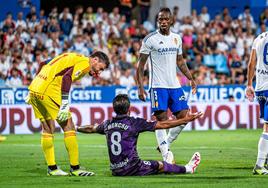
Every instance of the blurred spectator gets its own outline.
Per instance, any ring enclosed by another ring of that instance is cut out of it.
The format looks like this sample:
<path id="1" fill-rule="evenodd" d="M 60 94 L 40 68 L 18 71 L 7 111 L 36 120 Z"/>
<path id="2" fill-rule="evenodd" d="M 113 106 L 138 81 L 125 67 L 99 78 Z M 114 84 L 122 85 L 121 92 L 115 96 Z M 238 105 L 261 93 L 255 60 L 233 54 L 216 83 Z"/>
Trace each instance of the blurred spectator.
<path id="1" fill-rule="evenodd" d="M 250 8 L 249 6 L 245 6 L 244 8 L 244 12 L 240 14 L 239 13 L 238 19 L 242 21 L 242 25 L 243 29 L 245 29 L 247 25 L 247 22 L 249 22 L 249 24 L 255 25 L 253 17 L 250 12 Z"/>
<path id="2" fill-rule="evenodd" d="M 126 69 L 121 76 L 119 82 L 120 80 L 120 85 L 128 87 L 134 86 L 135 85 L 135 81 L 133 75 L 131 73 L 131 69 Z"/>
<path id="3" fill-rule="evenodd" d="M 204 6 L 201 11 L 201 12 L 200 16 L 202 21 L 206 23 L 208 23 L 210 20 L 210 15 L 209 15 L 207 7 Z"/>
<path id="4" fill-rule="evenodd" d="M 151 4 L 150 0 L 137 0 L 138 5 L 140 9 L 141 17 L 141 24 L 142 24 L 148 19 L 150 7 L 150 2 Z"/>
<path id="5" fill-rule="evenodd" d="M 11 72 L 10 76 L 8 77 L 6 81 L 6 85 L 9 87 L 19 87 L 23 86 L 22 78 L 21 78 L 19 74 L 19 70 L 16 68 L 12 68 L 10 72 Z"/>
<path id="6" fill-rule="evenodd" d="M 120 6 L 121 14 L 124 15 L 125 15 L 126 19 L 126 20 L 129 24 L 131 17 L 131 10 L 133 7 L 131 0 L 120 0 Z"/>
<path id="7" fill-rule="evenodd" d="M 20 26 L 25 29 L 26 27 L 26 23 L 23 19 L 23 12 L 19 12 L 17 15 L 16 25 L 16 29 L 19 25 Z"/>
<path id="8" fill-rule="evenodd" d="M 46 15 L 44 11 L 36 12 L 36 7 L 32 6 L 25 20 L 22 12 L 18 12 L 15 21 L 9 12 L 4 19 L 0 21 L 0 86 L 15 84 L 14 80 L 18 80 L 18 84 L 28 85 L 36 73 L 39 64 L 43 61 L 50 59 L 63 52 L 67 52 L 74 51 L 85 55 L 89 55 L 96 50 L 103 50 L 108 54 L 112 61 L 110 69 L 103 72 L 98 79 L 86 78 L 75 84 L 85 87 L 91 85 L 119 85 L 121 84 L 131 86 L 135 83 L 134 78 L 134 74 L 137 64 L 142 39 L 151 32 L 155 30 L 154 25 L 148 19 L 148 11 L 150 7 L 151 0 L 120 0 L 120 7 L 113 7 L 112 12 L 106 12 L 102 7 L 98 7 L 96 12 L 90 7 L 76 6 L 74 13 L 70 12 L 70 7 L 65 7 L 62 12 L 58 12 L 58 7 L 53 7 L 50 12 Z M 247 64 L 249 60 L 249 55 L 252 43 L 256 35 L 266 31 L 268 24 L 268 8 L 260 16 L 260 25 L 255 23 L 250 12 L 250 7 L 245 7 L 244 12 L 240 14 L 238 18 L 231 16 L 227 7 L 213 18 L 209 15 L 207 7 L 203 7 L 201 12 L 198 16 L 196 10 L 192 10 L 191 15 L 179 17 L 179 11 L 180 7 L 176 6 L 173 9 L 173 24 L 171 27 L 172 32 L 180 34 L 182 38 L 183 54 L 186 58 L 187 65 L 199 84 L 215 85 L 234 84 L 243 84 L 245 80 Z M 178 77 L 182 84 L 188 84 L 188 80 L 178 71 Z M 145 75 L 144 84 L 148 84 L 149 80 L 148 70 L 143 74 Z"/>

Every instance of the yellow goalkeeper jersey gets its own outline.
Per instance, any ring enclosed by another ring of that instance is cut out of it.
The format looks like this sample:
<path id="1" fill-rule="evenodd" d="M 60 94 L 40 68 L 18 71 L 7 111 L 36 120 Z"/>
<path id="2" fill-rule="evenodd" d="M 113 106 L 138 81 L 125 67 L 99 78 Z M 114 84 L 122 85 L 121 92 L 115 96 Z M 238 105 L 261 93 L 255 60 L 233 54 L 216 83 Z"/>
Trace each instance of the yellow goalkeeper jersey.
<path id="1" fill-rule="evenodd" d="M 56 57 L 43 66 L 41 70 L 36 76 L 32 82 L 29 87 L 30 92 L 33 92 L 38 93 L 42 95 L 46 95 L 51 97 L 57 104 L 61 104 L 61 88 L 62 80 L 63 76 L 68 70 L 73 69 L 71 78 L 72 82 L 81 79 L 85 74 L 89 73 L 90 67 L 90 58 L 76 53 L 64 53 Z"/>

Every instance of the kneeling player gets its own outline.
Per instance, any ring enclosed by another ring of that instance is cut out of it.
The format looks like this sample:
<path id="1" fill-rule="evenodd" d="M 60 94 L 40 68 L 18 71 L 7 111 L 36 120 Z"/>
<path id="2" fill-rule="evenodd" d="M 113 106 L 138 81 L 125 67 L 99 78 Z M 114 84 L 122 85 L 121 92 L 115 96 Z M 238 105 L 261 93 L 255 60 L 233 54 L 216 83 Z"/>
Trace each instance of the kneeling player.
<path id="1" fill-rule="evenodd" d="M 117 116 L 111 120 L 108 120 L 99 125 L 90 125 L 76 128 L 79 132 L 88 133 L 96 133 L 105 134 L 106 136 L 110 160 L 110 167 L 114 176 L 136 176 L 149 175 L 161 173 L 173 173 L 177 174 L 190 173 L 194 173 L 200 162 L 200 155 L 197 151 L 186 166 L 183 166 L 160 161 L 143 161 L 139 158 L 136 147 L 138 137 L 140 132 L 150 131 L 154 131 L 158 129 L 166 129 L 185 124 L 202 116 L 202 113 L 189 114 L 184 118 L 175 120 L 157 121 L 148 122 L 144 119 L 131 117 L 128 115 L 129 113 L 130 102 L 128 96 L 120 94 L 113 99 L 113 108 Z"/>

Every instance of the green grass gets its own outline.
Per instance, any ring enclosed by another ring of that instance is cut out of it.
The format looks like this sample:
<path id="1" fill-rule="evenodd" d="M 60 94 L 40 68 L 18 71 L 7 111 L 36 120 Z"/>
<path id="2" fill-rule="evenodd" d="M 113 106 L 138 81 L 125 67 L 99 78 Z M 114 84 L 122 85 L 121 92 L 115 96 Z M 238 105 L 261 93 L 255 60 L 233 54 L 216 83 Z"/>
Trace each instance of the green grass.
<path id="1" fill-rule="evenodd" d="M 256 160 L 258 140 L 262 130 L 241 130 L 237 131 L 225 131 L 183 132 L 178 139 L 172 146 L 172 150 L 178 164 L 185 164 L 190 158 L 195 151 L 200 151 L 202 158 L 201 163 L 195 175 L 159 175 L 143 177 L 112 177 L 109 168 L 109 164 L 106 145 L 104 136 L 98 135 L 85 135 L 79 134 L 78 137 L 80 152 L 80 159 L 82 166 L 95 172 L 97 176 L 91 177 L 46 177 L 46 166 L 40 146 L 40 135 L 10 135 L 5 142 L 0 143 L 0 187 L 69 187 L 77 187 L 81 188 L 86 187 L 128 187 L 152 187 L 154 188 L 159 187 L 163 188 L 168 187 L 247 187 L 267 187 L 268 177 L 252 175 L 252 169 Z M 140 137 L 138 145 L 139 154 L 142 159 L 146 159 L 161 160 L 160 154 L 155 151 L 156 141 L 153 133 L 143 133 Z M 56 160 L 59 166 L 64 170 L 69 170 L 68 161 L 68 157 L 64 147 L 62 134 L 56 134 L 55 139 Z"/>

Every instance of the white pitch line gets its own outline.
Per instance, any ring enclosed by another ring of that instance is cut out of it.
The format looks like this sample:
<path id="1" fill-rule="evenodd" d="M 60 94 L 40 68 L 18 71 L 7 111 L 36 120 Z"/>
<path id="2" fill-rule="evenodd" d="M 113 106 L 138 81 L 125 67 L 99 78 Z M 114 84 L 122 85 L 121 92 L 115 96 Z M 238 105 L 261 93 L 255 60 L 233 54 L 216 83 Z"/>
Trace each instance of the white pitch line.
<path id="1" fill-rule="evenodd" d="M 176 146 L 178 147 L 173 147 L 172 150 L 190 149 L 211 149 L 216 150 L 221 149 L 219 150 L 226 149 L 243 150 L 257 150 L 252 148 L 234 147 L 210 147 L 206 146 L 194 147 L 184 147 Z M 8 146 L 27 147 L 41 147 L 41 145 L 37 144 L 2 144 L 0 147 L 4 146 Z M 79 147 L 88 148 L 105 148 L 108 146 L 104 145 L 99 145 L 101 144 L 95 145 L 96 144 L 92 145 L 79 145 Z M 155 147 L 153 146 L 138 146 L 139 149 L 155 149 Z"/>

